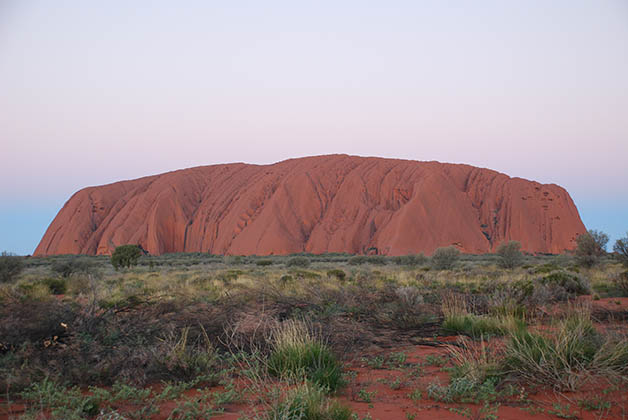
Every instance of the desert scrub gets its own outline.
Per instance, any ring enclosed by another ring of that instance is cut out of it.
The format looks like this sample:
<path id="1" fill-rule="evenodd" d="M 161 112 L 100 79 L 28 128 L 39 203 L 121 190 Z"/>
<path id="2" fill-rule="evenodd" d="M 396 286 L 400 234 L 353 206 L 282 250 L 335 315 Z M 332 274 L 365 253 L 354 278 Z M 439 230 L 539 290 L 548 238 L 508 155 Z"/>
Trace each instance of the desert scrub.
<path id="1" fill-rule="evenodd" d="M 209 375 L 218 371 L 219 358 L 204 328 L 201 326 L 201 333 L 197 339 L 193 342 L 189 338 L 190 327 L 185 327 L 179 332 L 172 331 L 161 340 L 166 349 L 165 356 L 162 360 L 156 362 L 159 368 L 168 372 L 173 376 L 177 378 L 183 378 L 187 380 L 195 378 L 201 375 Z"/>
<path id="2" fill-rule="evenodd" d="M 497 251 L 499 258 L 498 264 L 503 268 L 512 269 L 522 264 L 523 259 L 523 255 L 520 250 L 521 246 L 521 242 L 516 241 L 503 242 L 498 248 Z"/>
<path id="3" fill-rule="evenodd" d="M 45 278 L 40 280 L 41 284 L 45 285 L 49 290 L 52 295 L 62 295 L 66 293 L 68 287 L 67 284 L 67 280 L 63 278 Z"/>
<path id="4" fill-rule="evenodd" d="M 455 246 L 445 247 L 437 248 L 431 258 L 432 268 L 439 270 L 448 270 L 453 268 L 460 257 L 460 252 Z"/>
<path id="5" fill-rule="evenodd" d="M 411 255 L 397 256 L 392 258 L 393 263 L 397 265 L 414 267 L 424 265 L 428 262 L 428 258 L 423 254 L 409 254 Z"/>
<path id="6" fill-rule="evenodd" d="M 346 272 L 340 269 L 332 269 L 328 271 L 327 272 L 327 277 L 330 278 L 334 277 L 338 280 L 343 281 L 346 279 Z"/>
<path id="7" fill-rule="evenodd" d="M 289 258 L 285 265 L 288 267 L 308 267 L 310 264 L 310 260 L 308 257 L 302 256 L 299 256 L 295 257 Z"/>
<path id="8" fill-rule="evenodd" d="M 588 280 L 577 273 L 561 270 L 555 270 L 537 279 L 537 282 L 542 285 L 563 289 L 569 296 L 576 296 L 591 294 L 591 288 Z"/>
<path id="9" fill-rule="evenodd" d="M 267 361 L 267 367 L 270 374 L 279 378 L 298 382 L 308 380 L 319 386 L 332 392 L 338 389 L 343 383 L 341 366 L 331 351 L 321 340 L 314 337 L 304 323 L 292 320 L 284 322 L 272 331 L 272 350 Z"/>
<path id="10" fill-rule="evenodd" d="M 521 330 L 525 328 L 525 322 L 511 314 L 507 315 L 487 316 L 489 315 L 477 315 L 469 312 L 464 296 L 449 294 L 443 297 L 442 310 L 444 317 L 442 328 L 446 332 L 466 335 L 476 339 L 483 337 L 508 334 L 511 331 Z"/>
<path id="11" fill-rule="evenodd" d="M 463 334 L 476 339 L 483 337 L 507 335 L 510 332 L 525 329 L 525 322 L 513 316 L 482 316 L 471 314 L 465 314 L 446 317 L 442 325 L 443 330 L 450 333 Z"/>
<path id="12" fill-rule="evenodd" d="M 560 321 L 546 334 L 534 333 L 525 330 L 513 332 L 505 349 L 504 370 L 528 383 L 552 386 L 558 390 L 575 390 L 590 377 L 597 375 L 606 377 L 623 376 L 628 372 L 628 341 L 624 339 L 616 340 L 597 331 L 593 325 L 587 310 L 581 308 L 574 311 L 569 317 Z"/>
<path id="13" fill-rule="evenodd" d="M 23 257 L 17 256 L 3 251 L 0 255 L 0 283 L 7 283 L 13 281 L 24 270 L 25 266 Z"/>
<path id="14" fill-rule="evenodd" d="M 349 408 L 331 399 L 326 395 L 326 391 L 314 385 L 308 384 L 302 384 L 282 395 L 282 390 L 276 390 L 274 399 L 269 404 L 268 410 L 260 416 L 256 416 L 254 420 L 347 420 L 351 419 L 352 412 Z"/>
<path id="15" fill-rule="evenodd" d="M 459 342 L 459 346 L 449 346 L 449 355 L 454 367 L 446 369 L 450 371 L 450 382 L 444 386 L 437 381 L 430 384 L 428 388 L 428 396 L 436 401 L 469 403 L 490 402 L 512 395 L 515 389 L 511 386 L 502 386 L 504 375 L 502 366 L 503 358 L 502 351 L 494 346 L 490 345 L 483 339 L 474 344 L 465 339 Z"/>

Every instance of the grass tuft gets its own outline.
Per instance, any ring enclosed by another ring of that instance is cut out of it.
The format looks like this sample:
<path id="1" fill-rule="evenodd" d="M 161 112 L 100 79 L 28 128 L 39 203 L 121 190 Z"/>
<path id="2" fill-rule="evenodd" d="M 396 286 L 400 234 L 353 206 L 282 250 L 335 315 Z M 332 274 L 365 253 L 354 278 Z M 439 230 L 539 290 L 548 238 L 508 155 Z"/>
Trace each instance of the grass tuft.
<path id="1" fill-rule="evenodd" d="M 297 381 L 308 380 L 331 392 L 336 390 L 343 384 L 341 365 L 328 347 L 321 341 L 313 337 L 306 325 L 298 321 L 290 320 L 284 322 L 272 332 L 272 351 L 267 362 L 268 371 L 272 375 L 284 379 Z"/>

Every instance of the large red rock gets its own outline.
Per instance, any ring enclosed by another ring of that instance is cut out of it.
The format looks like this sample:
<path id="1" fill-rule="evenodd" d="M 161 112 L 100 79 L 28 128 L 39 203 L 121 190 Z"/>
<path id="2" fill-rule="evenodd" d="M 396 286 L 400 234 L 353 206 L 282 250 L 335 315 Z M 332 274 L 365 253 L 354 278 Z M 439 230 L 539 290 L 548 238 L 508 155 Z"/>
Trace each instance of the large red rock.
<path id="1" fill-rule="evenodd" d="M 178 252 L 208 252 L 214 254 L 270 254 L 342 252 L 359 253 L 374 247 L 382 254 L 395 255 L 423 252 L 430 255 L 437 247 L 452 245 L 467 253 L 484 253 L 494 251 L 501 242 L 511 240 L 521 241 L 523 250 L 536 253 L 559 253 L 575 247 L 575 237 L 586 230 L 568 193 L 560 186 L 542 184 L 467 165 L 334 155 L 287 160 L 271 165 L 252 165 L 239 163 L 198 167 L 80 190 L 67 202 L 49 227 L 36 250 L 35 255 L 66 254 L 109 254 L 120 244 L 139 244 L 151 254 Z"/>

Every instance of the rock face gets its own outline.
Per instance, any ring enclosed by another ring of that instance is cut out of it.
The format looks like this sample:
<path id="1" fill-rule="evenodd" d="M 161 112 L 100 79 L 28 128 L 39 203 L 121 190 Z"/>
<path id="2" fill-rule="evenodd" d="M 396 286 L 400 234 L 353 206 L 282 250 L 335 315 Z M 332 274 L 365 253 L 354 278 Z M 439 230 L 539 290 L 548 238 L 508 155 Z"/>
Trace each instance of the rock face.
<path id="1" fill-rule="evenodd" d="M 352 253 L 377 252 L 388 256 L 422 252 L 430 255 L 437 247 L 455 245 L 463 252 L 482 253 L 494 251 L 502 241 L 519 240 L 524 251 L 536 253 L 559 253 L 575 247 L 575 237 L 586 230 L 568 193 L 558 185 L 546 185 L 466 165 L 332 155 L 294 159 L 263 166 L 238 163 L 191 168 L 143 178 L 83 189 L 73 195 L 54 219 L 35 251 L 35 255 L 66 254 L 109 254 L 120 244 L 139 244 L 151 254 L 178 252 L 204 252 L 233 255 L 344 252 Z"/>

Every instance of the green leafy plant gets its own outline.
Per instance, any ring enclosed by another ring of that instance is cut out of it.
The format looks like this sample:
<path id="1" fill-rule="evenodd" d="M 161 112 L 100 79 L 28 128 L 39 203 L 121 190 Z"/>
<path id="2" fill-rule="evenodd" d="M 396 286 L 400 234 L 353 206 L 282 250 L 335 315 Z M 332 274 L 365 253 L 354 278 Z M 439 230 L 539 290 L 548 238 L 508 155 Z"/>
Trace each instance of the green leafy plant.
<path id="1" fill-rule="evenodd" d="M 367 391 L 367 390 L 363 388 L 358 391 L 357 397 L 359 400 L 367 403 L 371 403 L 374 396 L 376 395 L 377 391 Z"/>
<path id="2" fill-rule="evenodd" d="M 112 254 L 111 258 L 111 262 L 114 268 L 117 270 L 121 268 L 129 268 L 133 266 L 137 265 L 139 259 L 142 255 L 142 251 L 138 245 L 122 245 L 117 247 Z"/>

